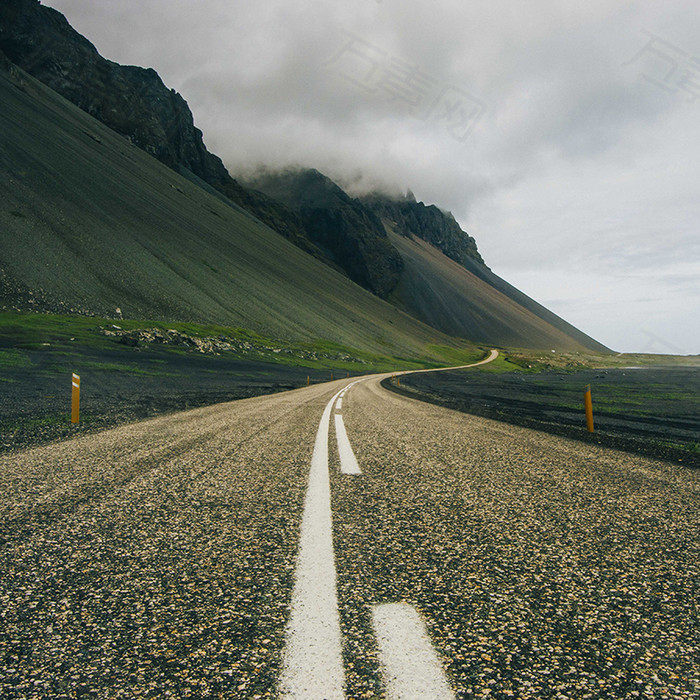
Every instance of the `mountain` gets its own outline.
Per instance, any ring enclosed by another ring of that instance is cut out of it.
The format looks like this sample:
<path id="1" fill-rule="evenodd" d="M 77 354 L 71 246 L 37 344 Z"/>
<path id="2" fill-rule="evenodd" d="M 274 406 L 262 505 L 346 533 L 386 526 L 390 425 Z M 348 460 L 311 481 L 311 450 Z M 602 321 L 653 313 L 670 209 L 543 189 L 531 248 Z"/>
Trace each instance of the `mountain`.
<path id="1" fill-rule="evenodd" d="M 287 319 L 272 309 L 291 304 L 276 297 L 278 288 L 295 297 L 294 284 L 309 288 L 309 254 L 320 264 L 312 282 L 336 285 L 338 290 L 325 290 L 318 298 L 349 296 L 379 315 L 372 324 L 368 310 L 341 314 L 344 336 L 350 338 L 359 323 L 370 322 L 372 341 L 395 317 L 360 294 L 351 281 L 436 329 L 442 343 L 447 335 L 486 343 L 526 347 L 600 350 L 605 348 L 494 275 L 483 263 L 475 242 L 448 213 L 409 197 L 397 201 L 377 195 L 354 199 L 320 172 L 309 170 L 267 173 L 246 184 L 232 178 L 221 160 L 207 150 L 185 99 L 164 85 L 154 70 L 122 65 L 103 59 L 89 41 L 73 30 L 61 14 L 33 0 L 4 0 L 0 8 L 0 51 L 4 52 L 7 102 L 3 102 L 5 160 L 1 174 L 26 172 L 35 194 L 14 206 L 18 191 L 10 187 L 2 212 L 9 223 L 0 234 L 17 238 L 2 243 L 0 281 L 6 293 L 30 295 L 45 289 L 50 303 L 88 310 L 128 308 L 130 313 L 235 323 L 309 337 L 318 331 L 339 333 L 335 318 L 329 327 L 296 303 L 305 300 L 303 293 L 291 305 Z M 149 174 L 134 182 L 135 173 L 124 169 L 124 158 L 134 159 L 135 147 L 171 170 L 166 180 L 172 190 L 197 200 L 204 193 L 210 198 L 196 206 L 215 212 L 227 225 L 214 227 L 175 206 Z M 19 115 L 30 105 L 17 103 L 17 89 L 37 101 L 23 133 L 11 120 L 10 103 Z M 69 130 L 79 117 L 54 95 L 60 94 L 95 120 L 80 127 L 91 143 Z M 84 154 L 81 171 L 65 161 L 57 142 L 72 143 Z M 56 141 L 48 142 L 41 131 L 32 143 L 26 140 L 30 125 L 43 118 Z M 45 265 L 29 264 L 15 244 L 22 239 Z M 215 246 L 232 255 L 230 267 L 216 264 Z M 109 250 L 134 253 L 115 268 Z M 105 256 L 90 256 L 75 242 L 76 230 L 89 249 Z M 423 342 L 431 334 L 420 323 L 414 328 Z M 59 269 L 55 265 L 58 251 L 70 264 Z M 32 166 L 41 163 L 45 173 L 22 166 L 22 157 Z M 273 231 L 297 246 L 292 256 L 289 249 Z M 202 268 L 199 250 L 213 252 Z M 47 183 L 46 172 L 67 180 Z M 168 202 L 161 215 L 151 204 Z M 27 73 L 55 92 L 40 89 Z M 125 195 L 130 187 L 139 195 L 134 200 Z M 106 187 L 114 188 L 108 199 L 102 198 Z M 221 268 L 230 276 L 222 287 Z M 150 287 L 139 278 L 141 273 L 150 279 Z M 253 299 L 252 308 L 239 299 Z M 295 263 L 283 270 L 286 258 Z M 114 202 L 122 195 L 122 210 Z M 306 299 L 313 307 L 317 296 Z M 263 272 L 272 276 L 263 284 Z"/>
<path id="2" fill-rule="evenodd" d="M 298 212 L 312 240 L 325 250 L 332 249 L 328 256 L 345 267 L 351 278 L 378 293 L 352 265 L 373 271 L 376 278 L 386 279 L 381 295 L 406 312 L 449 335 L 495 345 L 540 348 L 573 348 L 578 345 L 600 352 L 608 351 L 605 347 L 498 277 L 484 263 L 474 239 L 464 232 L 450 213 L 418 201 L 409 193 L 405 198 L 393 198 L 376 193 L 353 199 L 327 177 L 313 169 L 296 169 L 279 172 L 265 172 L 246 183 Z"/>
<path id="3" fill-rule="evenodd" d="M 101 57 L 94 46 L 71 27 L 63 15 L 49 7 L 43 6 L 36 0 L 3 0 L 0 10 L 0 48 L 11 61 L 82 109 L 173 169 L 186 168 L 209 184 L 223 186 L 232 180 L 220 159 L 206 150 L 201 131 L 194 126 L 193 117 L 184 99 L 176 92 L 167 88 L 153 69 L 119 65 Z"/>
<path id="4" fill-rule="evenodd" d="M 326 260 L 320 251 L 312 244 L 294 213 L 260 193 L 245 188 L 230 175 L 220 158 L 206 150 L 202 133 L 194 124 L 193 116 L 185 100 L 174 90 L 167 88 L 154 69 L 121 65 L 103 58 L 91 42 L 74 30 L 62 14 L 36 0 L 3 0 L 0 6 L 0 50 L 16 65 L 172 169 L 195 182 L 208 185 L 245 209 L 314 256 Z"/>
<path id="5" fill-rule="evenodd" d="M 427 205 L 416 200 L 415 196 L 409 191 L 404 199 L 392 198 L 375 193 L 364 196 L 360 201 L 382 219 L 390 221 L 393 231 L 407 238 L 418 237 L 436 247 L 453 260 L 464 265 L 472 261 L 484 264 L 474 239 L 463 231 L 450 212 L 445 212 L 434 205 Z"/>
<path id="6" fill-rule="evenodd" d="M 473 238 L 463 231 L 450 213 L 417 201 L 412 195 L 400 200 L 374 194 L 360 199 L 382 219 L 390 241 L 400 254 L 403 262 L 401 277 L 389 298 L 395 305 L 447 334 L 498 345 L 538 348 L 558 348 L 573 340 L 596 352 L 608 352 L 607 348 L 582 332 L 493 273 L 484 263 Z"/>
<path id="7" fill-rule="evenodd" d="M 327 258 L 345 270 L 351 279 L 384 299 L 397 285 L 403 265 L 402 257 L 389 241 L 383 224 L 373 211 L 356 199 L 352 198 L 330 179 L 314 169 L 299 169 L 275 173 L 267 173 L 249 181 L 252 187 L 263 192 L 298 214 L 311 241 L 325 253 Z"/>
<path id="8" fill-rule="evenodd" d="M 455 347 L 463 345 L 393 307 L 303 251 L 247 213 L 182 177 L 6 60 L 0 62 L 0 274 L 1 306 L 12 308 L 34 298 L 37 308 L 69 313 L 96 314 L 114 317 L 117 306 L 127 318 L 208 322 L 251 329 L 277 339 L 295 341 L 332 340 L 360 350 L 410 357 L 439 356 L 428 347 L 437 344 Z"/>
<path id="9" fill-rule="evenodd" d="M 452 336 L 469 338 L 477 342 L 498 346 L 553 349 L 584 347 L 599 352 L 608 352 L 606 348 L 508 284 L 479 263 L 473 261 L 468 269 L 446 256 L 441 250 L 417 237 L 409 238 L 392 233 L 389 238 L 399 251 L 404 262 L 404 269 L 399 284 L 388 300 L 418 319 L 429 320 L 430 325 Z"/>

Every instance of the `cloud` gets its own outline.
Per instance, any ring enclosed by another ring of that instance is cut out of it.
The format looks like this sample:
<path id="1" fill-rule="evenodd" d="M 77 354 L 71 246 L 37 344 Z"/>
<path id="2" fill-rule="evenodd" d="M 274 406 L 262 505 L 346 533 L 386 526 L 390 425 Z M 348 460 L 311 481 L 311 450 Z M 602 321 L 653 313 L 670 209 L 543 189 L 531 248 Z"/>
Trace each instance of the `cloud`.
<path id="1" fill-rule="evenodd" d="M 410 187 L 418 197 L 450 210 L 476 240 L 489 265 L 516 285 L 538 280 L 530 290 L 541 301 L 562 299 L 558 280 L 586 267 L 604 279 L 587 292 L 591 303 L 607 313 L 582 320 L 588 332 L 610 345 L 626 329 L 641 328 L 650 279 L 657 297 L 676 294 L 674 264 L 698 264 L 698 214 L 700 83 L 697 40 L 700 19 L 691 0 L 662 5 L 650 1 L 568 3 L 552 0 L 522 3 L 512 0 L 434 1 L 394 0 L 329 3 L 319 0 L 239 2 L 224 0 L 122 0 L 118 3 L 96 3 L 85 0 L 48 0 L 107 57 L 120 62 L 151 66 L 188 100 L 209 149 L 221 156 L 233 175 L 264 164 L 313 166 L 359 189 L 381 185 L 396 191 Z M 700 330 L 679 316 L 678 346 L 700 353 Z M 698 303 L 691 279 L 684 289 Z"/>

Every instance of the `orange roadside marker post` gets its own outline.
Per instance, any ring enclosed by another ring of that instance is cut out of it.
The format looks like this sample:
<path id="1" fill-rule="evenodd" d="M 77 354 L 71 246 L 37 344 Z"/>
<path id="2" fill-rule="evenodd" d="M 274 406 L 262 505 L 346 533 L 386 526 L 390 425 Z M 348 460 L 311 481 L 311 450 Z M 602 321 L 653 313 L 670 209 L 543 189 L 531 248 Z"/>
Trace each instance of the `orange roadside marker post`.
<path id="1" fill-rule="evenodd" d="M 306 383 L 308 387 L 310 384 L 310 377 L 311 376 L 307 375 L 307 383 Z"/>
<path id="2" fill-rule="evenodd" d="M 594 431 L 593 414 L 592 405 L 591 388 L 589 383 L 584 392 L 584 403 L 585 407 L 586 419 L 587 428 L 588 432 L 593 433 Z"/>
<path id="3" fill-rule="evenodd" d="M 72 402 L 71 423 L 79 423 L 80 401 L 80 376 L 74 373 L 72 375 Z"/>

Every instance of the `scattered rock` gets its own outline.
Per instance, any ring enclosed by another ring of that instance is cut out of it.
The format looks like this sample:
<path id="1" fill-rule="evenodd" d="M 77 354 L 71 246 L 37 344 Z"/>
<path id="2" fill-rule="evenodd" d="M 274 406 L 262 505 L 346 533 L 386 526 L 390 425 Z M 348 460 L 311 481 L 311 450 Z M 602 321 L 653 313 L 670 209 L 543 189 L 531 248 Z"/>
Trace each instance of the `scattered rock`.
<path id="1" fill-rule="evenodd" d="M 113 324 L 108 328 L 101 328 L 101 334 L 110 337 L 115 337 L 120 344 L 136 348 L 153 344 L 179 347 L 194 350 L 200 353 L 218 355 L 222 353 L 256 353 L 262 355 L 272 354 L 277 355 L 293 355 L 302 359 L 313 360 L 321 359 L 366 364 L 364 360 L 354 358 L 344 353 L 320 353 L 305 350 L 257 344 L 221 335 L 214 337 L 204 337 L 192 336 L 173 329 L 143 329 L 125 330 Z"/>

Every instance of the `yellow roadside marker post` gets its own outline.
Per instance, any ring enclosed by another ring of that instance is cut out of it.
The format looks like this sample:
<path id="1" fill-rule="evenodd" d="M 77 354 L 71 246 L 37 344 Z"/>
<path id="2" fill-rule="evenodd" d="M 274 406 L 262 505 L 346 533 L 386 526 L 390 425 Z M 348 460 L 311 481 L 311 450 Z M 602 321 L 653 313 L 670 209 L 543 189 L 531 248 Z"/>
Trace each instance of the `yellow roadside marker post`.
<path id="1" fill-rule="evenodd" d="M 584 402 L 585 406 L 586 420 L 588 432 L 593 433 L 594 431 L 593 414 L 592 405 L 591 388 L 589 383 L 584 392 Z"/>
<path id="2" fill-rule="evenodd" d="M 310 384 L 310 377 L 311 376 L 307 375 L 307 383 L 306 383 L 308 387 Z"/>
<path id="3" fill-rule="evenodd" d="M 71 423 L 79 423 L 80 399 L 80 376 L 74 373 L 72 375 L 72 402 Z"/>

